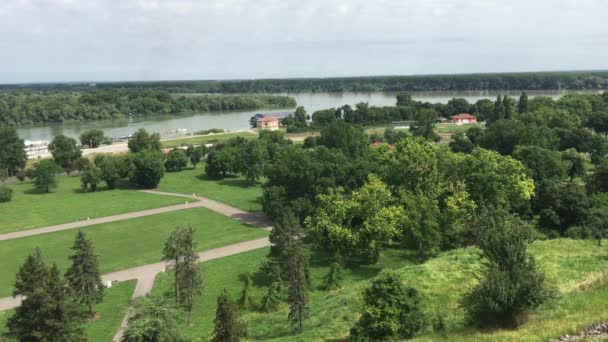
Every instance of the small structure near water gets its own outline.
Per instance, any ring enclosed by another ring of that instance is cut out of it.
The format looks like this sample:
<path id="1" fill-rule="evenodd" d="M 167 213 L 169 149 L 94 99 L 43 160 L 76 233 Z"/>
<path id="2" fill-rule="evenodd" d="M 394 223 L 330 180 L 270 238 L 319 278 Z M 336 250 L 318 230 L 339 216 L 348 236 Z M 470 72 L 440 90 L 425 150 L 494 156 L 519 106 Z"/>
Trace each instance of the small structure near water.
<path id="1" fill-rule="evenodd" d="M 282 112 L 278 113 L 272 113 L 266 114 L 258 113 L 253 116 L 249 119 L 252 128 L 264 129 L 275 130 L 279 128 L 281 123 L 281 120 L 285 118 L 293 115 L 293 112 Z"/>
<path id="2" fill-rule="evenodd" d="M 452 116 L 452 123 L 459 125 L 468 124 L 472 124 L 477 123 L 477 119 L 475 116 L 468 113 L 463 113 L 456 115 Z"/>

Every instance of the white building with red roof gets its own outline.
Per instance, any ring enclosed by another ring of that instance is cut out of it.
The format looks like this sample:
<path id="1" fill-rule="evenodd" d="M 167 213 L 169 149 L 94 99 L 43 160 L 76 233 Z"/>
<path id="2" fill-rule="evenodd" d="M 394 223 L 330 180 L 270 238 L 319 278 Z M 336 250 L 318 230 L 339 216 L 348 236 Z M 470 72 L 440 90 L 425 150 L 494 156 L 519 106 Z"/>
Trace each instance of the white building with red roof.
<path id="1" fill-rule="evenodd" d="M 472 124 L 477 123 L 477 117 L 468 113 L 462 113 L 457 115 L 452 116 L 452 123 L 459 125 L 468 124 Z"/>

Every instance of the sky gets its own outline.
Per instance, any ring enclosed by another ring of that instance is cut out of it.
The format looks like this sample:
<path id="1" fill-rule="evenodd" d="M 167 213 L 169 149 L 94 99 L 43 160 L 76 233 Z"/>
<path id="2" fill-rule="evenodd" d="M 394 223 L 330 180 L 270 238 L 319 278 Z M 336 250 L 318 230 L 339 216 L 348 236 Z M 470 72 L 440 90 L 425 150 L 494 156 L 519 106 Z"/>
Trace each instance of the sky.
<path id="1" fill-rule="evenodd" d="M 205 79 L 230 79 L 428 74 L 559 70 L 589 70 L 608 69 L 608 0 L 263 0 L 0 0 L 0 83 Z"/>

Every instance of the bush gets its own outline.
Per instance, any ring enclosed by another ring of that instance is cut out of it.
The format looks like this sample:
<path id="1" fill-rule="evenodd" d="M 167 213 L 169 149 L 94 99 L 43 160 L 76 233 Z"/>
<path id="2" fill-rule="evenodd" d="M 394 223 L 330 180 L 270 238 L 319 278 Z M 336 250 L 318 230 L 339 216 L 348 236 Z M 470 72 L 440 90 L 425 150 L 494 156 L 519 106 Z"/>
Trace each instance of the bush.
<path id="1" fill-rule="evenodd" d="M 212 134 L 223 133 L 224 131 L 224 129 L 216 128 L 212 128 L 212 129 L 196 131 L 194 134 L 197 135 L 205 135 Z"/>
<path id="2" fill-rule="evenodd" d="M 11 201 L 12 197 L 13 190 L 12 189 L 5 186 L 0 186 L 0 203 L 8 202 Z"/>
<path id="3" fill-rule="evenodd" d="M 583 226 L 573 226 L 566 230 L 565 235 L 566 237 L 574 239 L 591 239 L 595 237 L 594 232 L 591 228 Z"/>
<path id="4" fill-rule="evenodd" d="M 554 291 L 546 286 L 544 273 L 533 257 L 527 250 L 527 246 L 532 240 L 534 236 L 532 229 L 519 219 L 494 213 L 494 217 L 490 216 L 486 218 L 486 226 L 482 227 L 480 247 L 483 252 L 485 260 L 479 282 L 462 300 L 469 319 L 473 323 L 482 326 L 496 326 L 512 328 L 517 326 L 523 322 L 528 310 L 537 307 L 547 300 L 553 297 Z"/>
<path id="5" fill-rule="evenodd" d="M 398 338 L 405 339 L 412 338 L 425 327 L 425 318 L 417 289 L 405 286 L 400 276 L 395 271 L 388 271 L 376 278 L 368 288 L 364 290 L 363 296 L 364 306 L 363 312 L 359 320 L 351 330 L 351 337 L 355 340 L 365 340 L 380 341 Z"/>

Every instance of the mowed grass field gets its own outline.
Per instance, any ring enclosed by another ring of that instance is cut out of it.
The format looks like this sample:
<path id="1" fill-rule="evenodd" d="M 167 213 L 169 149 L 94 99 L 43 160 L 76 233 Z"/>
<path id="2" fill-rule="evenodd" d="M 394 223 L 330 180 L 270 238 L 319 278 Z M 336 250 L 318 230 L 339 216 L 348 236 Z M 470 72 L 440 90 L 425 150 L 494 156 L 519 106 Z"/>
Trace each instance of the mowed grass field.
<path id="1" fill-rule="evenodd" d="M 103 187 L 96 192 L 88 193 L 81 192 L 80 176 L 59 176 L 58 181 L 58 187 L 53 189 L 51 193 L 37 193 L 31 182 L 9 184 L 8 186 L 14 190 L 12 201 L 0 204 L 0 234 L 58 224 L 85 220 L 89 217 L 96 218 L 118 214 L 172 205 L 186 202 L 183 198 L 178 198 L 148 194 L 129 189 L 121 189 L 107 190 Z"/>
<path id="2" fill-rule="evenodd" d="M 96 318 L 88 321 L 85 327 L 88 337 L 88 341 L 93 342 L 104 342 L 111 341 L 116 332 L 118 331 L 134 290 L 136 281 L 126 281 L 118 284 L 106 290 L 103 302 L 95 306 Z M 4 341 L 1 334 L 5 332 L 6 323 L 8 319 L 14 312 L 14 310 L 8 310 L 10 311 L 0 312 L 0 341 Z M 7 338 L 6 341 L 12 341 Z"/>
<path id="3" fill-rule="evenodd" d="M 345 340 L 361 309 L 361 291 L 369 284 L 369 280 L 385 269 L 394 269 L 402 275 L 404 282 L 417 288 L 422 296 L 429 323 L 434 316 L 442 315 L 447 323 L 447 332 L 440 334 L 433 332 L 430 326 L 414 341 L 543 341 L 565 334 L 570 334 L 592 323 L 608 320 L 608 285 L 605 280 L 593 283 L 606 271 L 605 247 L 599 249 L 593 241 L 578 241 L 566 239 L 536 241 L 529 247 L 545 270 L 549 284 L 558 289 L 560 296 L 530 313 L 529 321 L 516 330 L 479 331 L 466 326 L 464 322 L 464 311 L 459 304 L 460 299 L 474 284 L 476 275 L 480 269 L 480 254 L 476 248 L 459 249 L 443 253 L 432 259 L 420 264 L 408 251 L 393 249 L 386 250 L 377 264 L 357 266 L 344 271 L 343 289 L 326 293 L 321 287 L 330 260 L 323 255 L 312 253 L 310 273 L 313 285 L 310 294 L 310 319 L 305 322 L 305 333 L 297 339 L 305 341 Z M 241 274 L 254 271 L 254 291 L 258 304 L 266 292 L 267 280 L 260 272 L 255 273 L 263 261 L 268 249 L 262 249 L 212 261 L 201 265 L 206 286 L 203 296 L 196 302 L 192 325 L 183 329 L 187 336 L 208 339 L 212 331 L 217 295 L 226 287 L 235 300 L 242 288 Z M 248 323 L 248 339 L 263 341 L 293 341 L 287 319 L 288 307 L 284 303 L 276 313 L 262 313 L 255 310 L 242 312 L 242 316 Z M 171 296 L 171 274 L 163 274 L 157 278 L 154 291 Z M 597 285 L 584 288 L 580 287 L 584 283 Z"/>
<path id="4" fill-rule="evenodd" d="M 267 232 L 213 212 L 207 209 L 198 207 L 184 210 L 86 227 L 82 229 L 93 242 L 96 253 L 99 257 L 100 271 L 104 274 L 150 263 L 160 262 L 164 243 L 175 226 L 189 224 L 196 228 L 196 236 L 199 251 L 210 249 L 267 236 Z M 12 290 L 15 275 L 28 254 L 37 247 L 41 248 L 44 260 L 49 263 L 55 262 L 64 271 L 69 264 L 68 257 L 72 252 L 70 248 L 77 230 L 68 230 L 58 232 L 0 242 L 0 297 L 9 296 Z"/>
<path id="5" fill-rule="evenodd" d="M 180 172 L 166 172 L 157 189 L 161 191 L 188 194 L 193 194 L 210 198 L 245 211 L 262 211 L 260 200 L 262 195 L 262 189 L 259 183 L 253 184 L 249 184 L 242 176 L 235 176 L 223 179 L 224 180 L 209 179 L 204 172 L 205 163 L 199 163 L 196 169 L 191 168 L 183 170 Z"/>
<path id="6" fill-rule="evenodd" d="M 252 139 L 257 138 L 257 134 L 249 132 L 228 132 L 224 133 L 220 133 L 207 135 L 198 136 L 194 136 L 182 138 L 166 140 L 161 141 L 162 148 L 168 148 L 191 145 L 189 144 L 196 145 L 225 142 L 230 139 L 237 137 L 242 137 L 246 139 Z"/>

